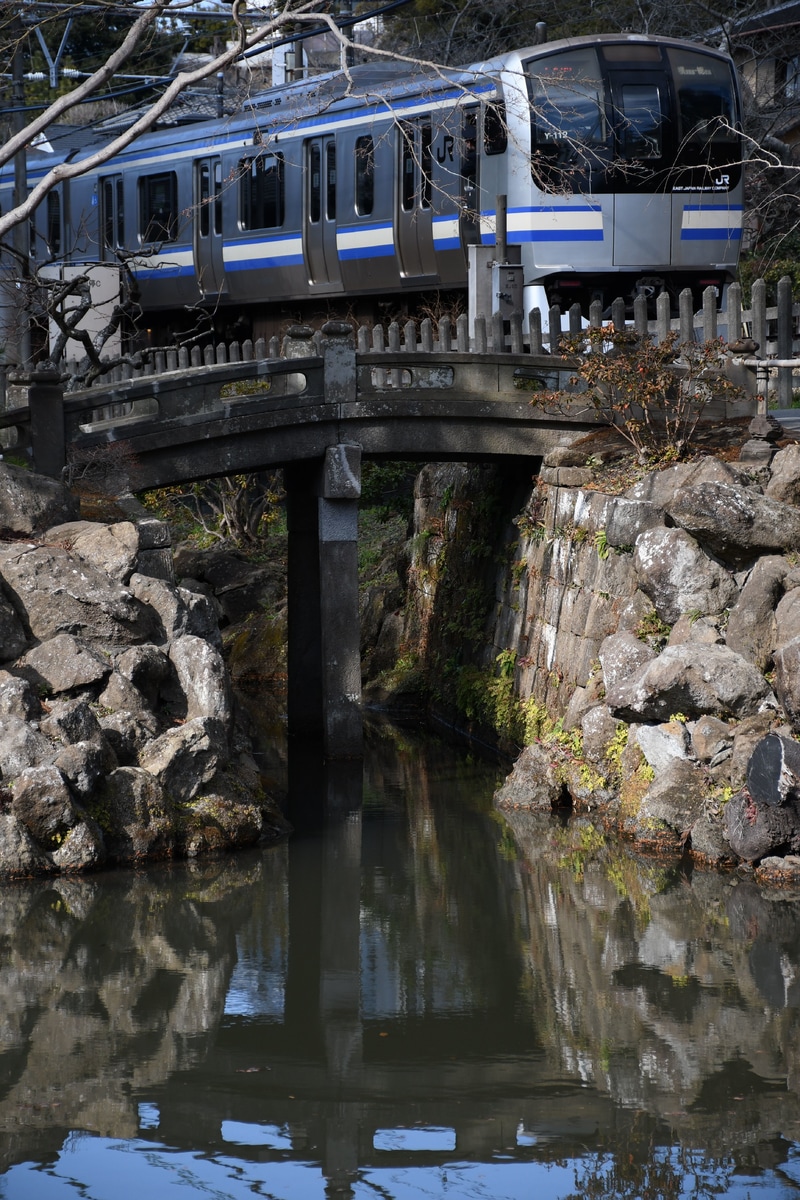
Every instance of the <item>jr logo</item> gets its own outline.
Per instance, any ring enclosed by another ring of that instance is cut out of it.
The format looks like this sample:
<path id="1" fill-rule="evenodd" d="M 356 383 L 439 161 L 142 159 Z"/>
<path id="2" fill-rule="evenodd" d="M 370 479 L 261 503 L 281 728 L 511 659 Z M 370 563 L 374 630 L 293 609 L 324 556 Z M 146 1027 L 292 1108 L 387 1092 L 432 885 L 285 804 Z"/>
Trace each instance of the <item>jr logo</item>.
<path id="1" fill-rule="evenodd" d="M 714 181 L 715 187 L 728 187 L 730 183 L 730 177 L 727 173 L 718 177 Z"/>
<path id="2" fill-rule="evenodd" d="M 452 135 L 446 134 L 443 138 L 443 142 L 441 147 L 437 148 L 436 155 L 437 160 L 440 164 L 446 161 L 452 162 L 455 139 Z"/>

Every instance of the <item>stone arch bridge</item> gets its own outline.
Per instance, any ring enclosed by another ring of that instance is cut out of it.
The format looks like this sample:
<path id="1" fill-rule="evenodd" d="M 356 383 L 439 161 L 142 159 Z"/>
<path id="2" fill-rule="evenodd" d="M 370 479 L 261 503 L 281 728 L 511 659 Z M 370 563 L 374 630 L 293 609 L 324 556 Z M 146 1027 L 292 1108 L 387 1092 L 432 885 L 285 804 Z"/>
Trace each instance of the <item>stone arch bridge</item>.
<path id="1" fill-rule="evenodd" d="M 357 514 L 362 459 L 423 461 L 525 459 L 535 475 L 544 455 L 561 443 L 596 427 L 600 418 L 577 392 L 568 407 L 530 404 L 533 395 L 571 389 L 569 364 L 549 355 L 407 351 L 356 352 L 350 325 L 329 321 L 321 340 L 302 327 L 286 340 L 285 357 L 177 370 L 64 395 L 57 376 L 43 372 L 25 377 L 28 404 L 0 415 L 5 444 L 31 448 L 36 470 L 59 479 L 69 466 L 109 448 L 109 457 L 134 462 L 137 491 L 205 478 L 279 467 L 284 468 L 289 536 L 289 730 L 292 735 L 320 739 L 327 759 L 358 757 L 362 738 L 357 562 Z"/>

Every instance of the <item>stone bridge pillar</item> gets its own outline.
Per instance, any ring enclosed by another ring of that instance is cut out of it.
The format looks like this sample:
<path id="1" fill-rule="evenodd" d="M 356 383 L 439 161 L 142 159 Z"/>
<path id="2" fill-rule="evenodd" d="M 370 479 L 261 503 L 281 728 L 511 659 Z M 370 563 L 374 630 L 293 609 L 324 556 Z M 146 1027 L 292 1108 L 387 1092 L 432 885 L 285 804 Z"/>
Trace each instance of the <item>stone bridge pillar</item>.
<path id="1" fill-rule="evenodd" d="M 326 760 L 360 757 L 362 749 L 361 685 L 357 553 L 357 516 L 360 491 L 360 447 L 342 444 L 329 447 L 323 463 L 296 463 L 285 470 L 289 540 L 288 555 L 288 721 L 290 737 L 321 741 Z"/>

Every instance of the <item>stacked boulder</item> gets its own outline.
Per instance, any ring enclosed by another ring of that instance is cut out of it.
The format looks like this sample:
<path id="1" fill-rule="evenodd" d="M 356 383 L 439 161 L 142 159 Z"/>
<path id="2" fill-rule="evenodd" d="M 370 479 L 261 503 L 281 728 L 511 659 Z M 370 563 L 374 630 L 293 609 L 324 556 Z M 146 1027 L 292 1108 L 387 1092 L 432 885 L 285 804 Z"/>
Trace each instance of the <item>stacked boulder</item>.
<path id="1" fill-rule="evenodd" d="M 564 727 L 580 731 L 583 758 L 602 779 L 617 770 L 614 788 L 581 785 L 575 771 L 566 771 L 572 801 L 603 805 L 606 813 L 644 845 L 687 847 L 704 859 L 760 861 L 776 854 L 800 865 L 800 781 L 795 736 L 800 734 L 800 444 L 781 449 L 767 470 L 707 457 L 648 475 L 619 498 L 579 489 L 549 488 L 548 504 L 557 512 L 569 507 L 573 517 L 568 536 L 583 556 L 598 544 L 599 529 L 612 559 L 605 581 L 603 564 L 595 565 L 594 593 L 606 595 L 605 625 L 575 659 L 594 661 L 585 678 L 578 678 L 562 713 Z M 536 806 L 564 802 L 564 771 L 556 771 L 550 788 L 538 785 Z M 534 761 L 553 775 L 553 748 L 537 744 L 522 754 L 528 778 Z M 520 767 L 497 796 L 500 804 L 521 803 Z M 559 630 L 555 630 L 549 672 L 559 672 Z M 567 567 L 559 584 L 562 592 L 581 587 Z M 760 768 L 749 767 L 757 748 Z M 528 684 L 536 691 L 536 669 Z"/>
<path id="2" fill-rule="evenodd" d="M 281 820 L 261 792 L 255 763 L 236 729 L 227 671 L 223 660 L 216 613 L 209 598 L 172 583 L 168 532 L 160 522 L 146 517 L 103 524 L 78 520 L 75 502 L 59 485 L 2 463 L 0 467 L 0 877 L 93 869 L 104 864 L 199 854 L 253 843 Z"/>

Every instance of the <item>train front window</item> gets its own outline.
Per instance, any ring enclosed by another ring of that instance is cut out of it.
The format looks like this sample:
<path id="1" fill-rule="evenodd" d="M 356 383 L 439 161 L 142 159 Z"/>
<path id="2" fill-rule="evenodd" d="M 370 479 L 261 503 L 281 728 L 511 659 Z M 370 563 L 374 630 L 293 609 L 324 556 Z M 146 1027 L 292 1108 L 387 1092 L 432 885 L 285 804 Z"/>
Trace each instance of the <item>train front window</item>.
<path id="1" fill-rule="evenodd" d="M 700 167 L 715 173 L 723 169 L 727 176 L 726 186 L 732 186 L 739 178 L 741 167 L 738 103 L 731 68 L 725 60 L 669 47 L 668 54 L 671 63 L 677 96 L 679 124 L 676 169 L 682 170 Z M 678 180 L 685 185 L 693 181 L 688 177 Z M 696 183 L 708 183 L 698 178 Z"/>
<path id="2" fill-rule="evenodd" d="M 567 157 L 577 157 L 583 149 L 598 149 L 605 146 L 608 135 L 605 110 L 604 89 L 596 50 L 587 48 L 536 60 L 529 66 L 532 115 L 533 147 L 547 152 L 556 148 Z"/>
<path id="3" fill-rule="evenodd" d="M 651 83 L 638 84 L 624 84 L 620 89 L 617 135 L 619 151 L 622 157 L 633 160 L 661 157 L 663 122 L 659 88 Z"/>

